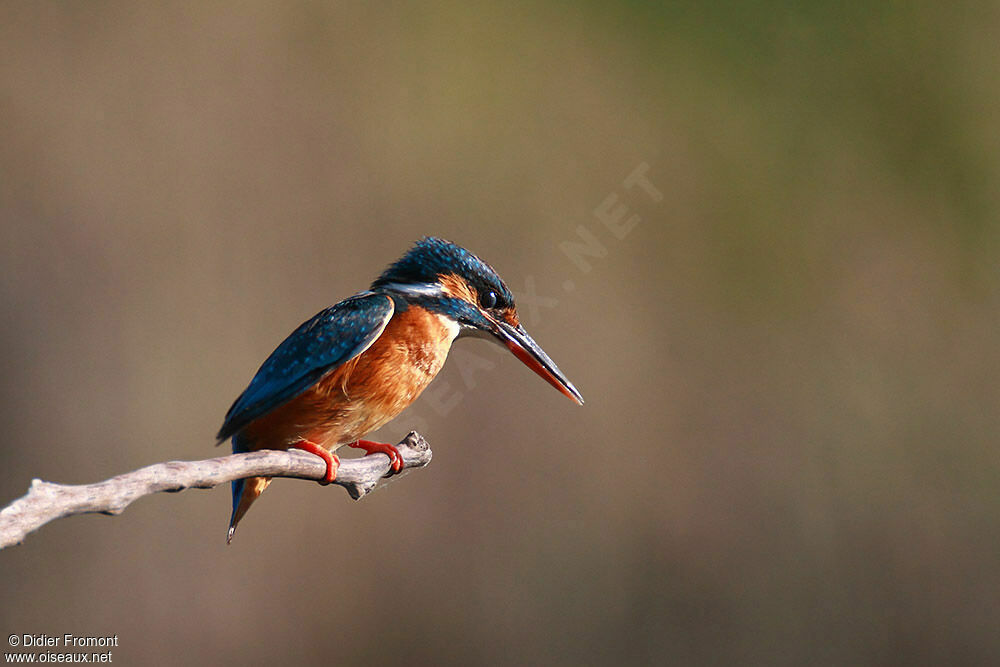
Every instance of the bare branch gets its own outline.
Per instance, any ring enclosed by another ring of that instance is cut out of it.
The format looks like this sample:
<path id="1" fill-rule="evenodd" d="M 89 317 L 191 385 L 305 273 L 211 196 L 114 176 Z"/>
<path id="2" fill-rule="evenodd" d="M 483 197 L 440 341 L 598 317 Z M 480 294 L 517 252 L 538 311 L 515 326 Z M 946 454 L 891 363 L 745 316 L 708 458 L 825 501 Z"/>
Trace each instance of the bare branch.
<path id="1" fill-rule="evenodd" d="M 22 542 L 27 534 L 58 518 L 87 513 L 119 514 L 137 498 L 159 492 L 177 492 L 192 488 L 210 488 L 245 477 L 262 476 L 297 478 L 317 481 L 323 478 L 326 468 L 321 458 L 309 453 L 296 449 L 285 451 L 265 450 L 196 461 L 172 461 L 155 464 L 97 483 L 86 485 L 62 485 L 34 479 L 27 494 L 0 510 L 0 549 Z M 390 461 L 386 454 L 373 454 L 361 458 L 343 460 L 334 483 L 345 487 L 353 498 L 358 499 L 373 490 L 389 471 Z M 426 466 L 431 460 L 432 453 L 426 439 L 412 431 L 396 446 L 404 461 L 403 475 L 409 469 Z"/>

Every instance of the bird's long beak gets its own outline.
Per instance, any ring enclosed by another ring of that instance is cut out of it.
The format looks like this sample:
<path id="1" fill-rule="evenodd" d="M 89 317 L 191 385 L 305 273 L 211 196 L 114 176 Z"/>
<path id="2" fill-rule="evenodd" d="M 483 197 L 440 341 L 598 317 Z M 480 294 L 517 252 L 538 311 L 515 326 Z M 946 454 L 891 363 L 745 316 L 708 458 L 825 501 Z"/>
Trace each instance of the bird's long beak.
<path id="1" fill-rule="evenodd" d="M 581 394 L 556 365 L 535 342 L 520 325 L 514 326 L 502 321 L 491 319 L 496 326 L 498 336 L 518 359 L 563 394 L 578 404 L 583 405 L 584 401 Z"/>

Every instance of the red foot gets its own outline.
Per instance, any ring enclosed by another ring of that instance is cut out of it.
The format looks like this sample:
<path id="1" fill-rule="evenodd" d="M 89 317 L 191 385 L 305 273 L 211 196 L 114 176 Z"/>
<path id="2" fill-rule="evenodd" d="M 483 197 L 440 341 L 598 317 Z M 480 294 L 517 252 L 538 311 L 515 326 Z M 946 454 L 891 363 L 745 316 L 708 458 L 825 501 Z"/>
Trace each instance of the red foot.
<path id="1" fill-rule="evenodd" d="M 350 447 L 362 449 L 369 455 L 375 453 L 380 453 L 385 454 L 389 457 L 391 464 L 391 469 L 394 473 L 398 473 L 402 469 L 404 464 L 403 459 L 397 448 L 392 445 L 365 440 L 360 440 L 349 444 Z"/>
<path id="2" fill-rule="evenodd" d="M 324 478 L 318 482 L 322 485 L 326 485 L 331 483 L 335 477 L 340 464 L 339 458 L 328 450 L 306 440 L 302 440 L 291 446 L 294 448 L 298 448 L 323 458 L 326 463 L 326 472 Z"/>

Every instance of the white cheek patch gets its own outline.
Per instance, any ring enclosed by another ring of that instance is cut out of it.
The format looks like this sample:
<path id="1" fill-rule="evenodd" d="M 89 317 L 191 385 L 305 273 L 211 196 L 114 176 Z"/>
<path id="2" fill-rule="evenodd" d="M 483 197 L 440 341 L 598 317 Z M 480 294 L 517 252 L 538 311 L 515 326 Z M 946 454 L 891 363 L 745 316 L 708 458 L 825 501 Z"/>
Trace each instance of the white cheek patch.
<path id="1" fill-rule="evenodd" d="M 390 283 L 383 286 L 383 288 L 403 295 L 424 296 L 435 297 L 444 295 L 442 286 L 437 283 L 416 283 L 412 284 Z"/>
<path id="2" fill-rule="evenodd" d="M 437 314 L 439 321 L 446 330 L 448 334 L 448 338 L 449 342 L 454 341 L 457 336 L 461 333 L 462 329 L 458 322 L 448 317 L 441 314 Z"/>

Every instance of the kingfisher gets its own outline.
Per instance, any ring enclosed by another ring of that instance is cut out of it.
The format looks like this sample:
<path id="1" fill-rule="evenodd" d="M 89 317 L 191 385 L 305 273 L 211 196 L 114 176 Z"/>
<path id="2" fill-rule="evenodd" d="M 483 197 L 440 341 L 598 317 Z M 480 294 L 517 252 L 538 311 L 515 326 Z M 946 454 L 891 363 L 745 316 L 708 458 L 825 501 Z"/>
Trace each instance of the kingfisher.
<path id="1" fill-rule="evenodd" d="M 327 467 L 321 485 L 334 481 L 341 460 L 333 452 L 345 446 L 388 455 L 393 473 L 402 469 L 402 458 L 394 446 L 362 439 L 385 424 L 411 404 L 438 374 L 456 337 L 480 336 L 505 346 L 528 367 L 577 404 L 583 405 L 582 395 L 521 326 L 512 294 L 494 269 L 470 251 L 440 238 L 425 237 L 382 273 L 369 288 L 322 311 L 300 325 L 270 354 L 229 410 L 217 435 L 219 443 L 231 438 L 233 453 L 270 449 L 299 448 L 324 458 Z M 227 540 L 231 543 L 237 524 L 272 480 L 268 477 L 252 477 L 232 482 L 232 511 Z"/>

